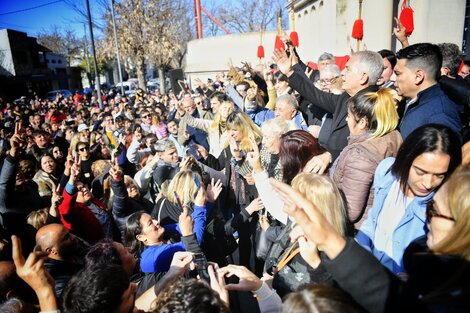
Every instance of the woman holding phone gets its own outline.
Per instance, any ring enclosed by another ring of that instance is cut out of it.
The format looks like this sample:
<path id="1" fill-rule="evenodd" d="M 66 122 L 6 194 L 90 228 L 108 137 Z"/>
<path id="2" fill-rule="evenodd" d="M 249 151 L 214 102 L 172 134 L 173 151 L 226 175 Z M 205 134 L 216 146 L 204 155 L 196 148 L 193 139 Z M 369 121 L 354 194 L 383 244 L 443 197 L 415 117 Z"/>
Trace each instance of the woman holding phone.
<path id="1" fill-rule="evenodd" d="M 201 184 L 201 188 L 198 189 L 194 202 L 194 207 L 191 215 L 188 206 L 180 207 L 182 212 L 179 216 L 178 220 L 178 224 L 169 224 L 163 226 L 149 214 L 144 211 L 140 211 L 133 214 L 127 219 L 124 238 L 126 247 L 130 248 L 134 256 L 141 259 L 140 265 L 142 271 L 146 273 L 153 272 L 165 272 L 169 269 L 173 255 L 178 251 L 189 251 L 197 253 L 201 252 L 200 245 L 202 242 L 206 221 L 207 211 L 212 208 L 220 190 L 214 191 L 211 186 L 206 193 L 205 186 Z M 182 242 L 172 243 L 166 241 L 164 235 L 167 232 L 180 233 Z"/>

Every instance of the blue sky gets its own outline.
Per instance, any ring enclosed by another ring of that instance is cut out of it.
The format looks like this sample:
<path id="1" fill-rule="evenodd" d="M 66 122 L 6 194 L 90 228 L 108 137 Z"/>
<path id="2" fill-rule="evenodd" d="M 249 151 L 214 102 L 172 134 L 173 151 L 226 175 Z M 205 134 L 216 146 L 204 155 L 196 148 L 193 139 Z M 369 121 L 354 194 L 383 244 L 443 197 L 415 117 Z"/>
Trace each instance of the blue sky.
<path id="1" fill-rule="evenodd" d="M 53 2 L 55 0 L 0 0 L 0 29 L 8 28 L 28 33 L 29 36 L 34 36 L 42 30 L 49 30 L 53 24 L 63 29 L 73 29 L 78 37 L 82 37 L 84 30 L 83 24 L 79 21 L 81 17 L 71 6 L 62 1 L 41 7 L 11 14 L 3 14 L 5 13 L 27 9 Z M 89 0 L 93 18 L 97 11 L 97 5 L 95 0 Z M 85 0 L 73 0 L 77 3 L 82 3 L 85 9 Z"/>

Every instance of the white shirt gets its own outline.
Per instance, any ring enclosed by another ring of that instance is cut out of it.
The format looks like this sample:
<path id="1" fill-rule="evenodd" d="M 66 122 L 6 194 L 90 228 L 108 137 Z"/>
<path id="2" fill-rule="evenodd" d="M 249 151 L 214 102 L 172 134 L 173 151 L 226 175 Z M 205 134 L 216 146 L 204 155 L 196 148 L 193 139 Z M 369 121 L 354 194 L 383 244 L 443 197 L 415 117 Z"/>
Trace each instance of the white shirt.
<path id="1" fill-rule="evenodd" d="M 386 198 L 382 209 L 379 215 L 376 228 L 374 242 L 375 247 L 379 250 L 382 251 L 390 257 L 393 258 L 393 234 L 404 214 L 407 206 L 412 202 L 413 198 L 406 197 L 401 191 L 399 181 L 394 181 Z"/>

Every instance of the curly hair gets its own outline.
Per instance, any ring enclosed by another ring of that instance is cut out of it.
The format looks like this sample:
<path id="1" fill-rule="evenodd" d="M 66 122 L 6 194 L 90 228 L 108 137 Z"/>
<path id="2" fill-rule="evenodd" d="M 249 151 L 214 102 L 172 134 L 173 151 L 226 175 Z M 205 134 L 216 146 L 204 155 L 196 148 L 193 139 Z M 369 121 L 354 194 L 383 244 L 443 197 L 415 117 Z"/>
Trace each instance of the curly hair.
<path id="1" fill-rule="evenodd" d="M 174 281 L 163 290 L 159 294 L 154 303 L 153 312 L 164 313 L 226 313 L 230 312 L 229 310 L 222 301 L 217 293 L 210 288 L 210 286 L 203 282 L 195 279 L 184 280 L 180 279 Z"/>

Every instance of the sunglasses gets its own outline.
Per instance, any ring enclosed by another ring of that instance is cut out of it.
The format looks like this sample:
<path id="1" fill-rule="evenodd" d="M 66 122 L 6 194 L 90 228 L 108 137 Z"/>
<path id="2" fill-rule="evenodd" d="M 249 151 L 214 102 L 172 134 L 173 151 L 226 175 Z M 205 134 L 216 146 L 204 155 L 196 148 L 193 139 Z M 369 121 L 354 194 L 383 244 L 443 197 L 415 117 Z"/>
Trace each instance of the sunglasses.
<path id="1" fill-rule="evenodd" d="M 446 216 L 438 213 L 435 207 L 435 204 L 434 200 L 431 199 L 426 205 L 426 218 L 429 223 L 433 217 L 437 217 L 445 219 L 450 221 L 454 221 L 455 223 L 455 219 L 452 217 Z"/>
<path id="2" fill-rule="evenodd" d="M 88 151 L 88 148 L 86 147 L 81 147 L 83 148 L 79 148 L 79 151 L 83 152 L 84 151 Z"/>
<path id="3" fill-rule="evenodd" d="M 149 115 L 144 115 L 146 116 L 142 116 L 142 118 L 149 118 L 151 116 Z"/>
<path id="4" fill-rule="evenodd" d="M 197 105 L 203 104 L 202 103 L 200 100 L 199 102 L 195 102 L 196 106 Z"/>

